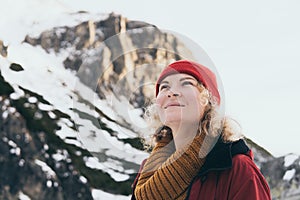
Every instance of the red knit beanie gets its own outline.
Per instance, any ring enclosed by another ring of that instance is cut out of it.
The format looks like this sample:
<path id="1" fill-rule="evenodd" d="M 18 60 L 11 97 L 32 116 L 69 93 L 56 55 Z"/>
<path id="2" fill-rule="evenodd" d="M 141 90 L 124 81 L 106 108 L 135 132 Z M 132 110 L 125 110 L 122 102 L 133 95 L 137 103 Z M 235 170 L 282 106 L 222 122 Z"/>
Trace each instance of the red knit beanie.
<path id="1" fill-rule="evenodd" d="M 215 74 L 209 69 L 201 64 L 190 61 L 184 60 L 180 60 L 174 62 L 170 64 L 163 70 L 158 79 L 156 83 L 156 96 L 158 95 L 159 89 L 159 85 L 162 80 L 169 75 L 179 73 L 184 73 L 192 76 L 205 86 L 205 88 L 209 90 L 211 93 L 216 99 L 218 104 L 220 104 L 220 95 L 218 89 L 216 78 Z"/>

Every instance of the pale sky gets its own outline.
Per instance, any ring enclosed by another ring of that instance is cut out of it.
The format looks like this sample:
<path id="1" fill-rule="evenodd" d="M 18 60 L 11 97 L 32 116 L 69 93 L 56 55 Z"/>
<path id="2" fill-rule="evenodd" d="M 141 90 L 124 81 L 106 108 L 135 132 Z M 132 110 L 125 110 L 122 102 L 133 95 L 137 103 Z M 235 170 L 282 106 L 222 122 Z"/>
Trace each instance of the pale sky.
<path id="1" fill-rule="evenodd" d="M 300 28 L 299 24 L 300 14 L 300 0 L 256 0 L 252 1 L 236 0 L 214 0 L 208 1 L 188 0 L 184 1 L 158 0 L 147 1 L 129 0 L 106 1 L 102 0 L 60 0 L 52 1 L 40 0 L 40 5 L 21 0 L 0 0 L 1 11 L 7 18 L 1 17 L 0 25 L 7 25 L 10 20 L 10 28 L 13 32 L 14 20 L 19 20 L 29 14 L 35 17 L 43 18 L 60 4 L 61 10 L 70 11 L 85 10 L 95 13 L 112 13 L 121 14 L 131 20 L 144 21 L 155 25 L 162 29 L 173 31 L 185 36 L 202 47 L 212 60 L 221 78 L 225 92 L 226 100 L 226 114 L 238 121 L 241 125 L 245 135 L 277 156 L 293 153 L 300 154 L 299 140 L 300 136 L 298 125 L 300 109 L 300 54 Z M 13 17 L 8 17 L 9 6 L 17 6 L 18 12 L 11 12 Z M 34 12 L 47 8 L 46 12 L 37 16 Z M 0 34 L 0 39 L 5 40 L 5 36 L 10 37 L 3 32 L 2 39 Z M 19 4 L 27 2 L 27 6 Z"/>

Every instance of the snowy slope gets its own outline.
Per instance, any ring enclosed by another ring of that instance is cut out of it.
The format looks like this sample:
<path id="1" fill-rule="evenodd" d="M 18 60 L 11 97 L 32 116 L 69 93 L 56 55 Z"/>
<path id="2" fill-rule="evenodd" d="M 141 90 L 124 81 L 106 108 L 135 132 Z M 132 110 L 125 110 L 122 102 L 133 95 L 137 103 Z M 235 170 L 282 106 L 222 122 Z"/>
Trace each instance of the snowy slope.
<path id="1" fill-rule="evenodd" d="M 12 6 L 13 2 L 5 2 L 9 5 L 1 6 L 1 12 L 11 20 L 1 20 L 1 27 L 11 27 L 1 31 L 0 39 L 9 46 L 7 57 L 0 56 L 1 73 L 5 80 L 14 88 L 14 92 L 10 96 L 11 99 L 16 100 L 25 96 L 25 94 L 22 88 L 36 93 L 44 98 L 50 104 L 44 104 L 39 102 L 39 109 L 47 112 L 50 118 L 57 118 L 53 111 L 57 110 L 71 117 L 70 119 L 64 118 L 60 118 L 58 122 L 60 129 L 56 131 L 56 134 L 67 143 L 72 144 L 92 152 L 105 152 L 107 156 L 113 156 L 125 161 L 140 164 L 147 154 L 132 147 L 130 144 L 122 142 L 118 139 L 125 139 L 137 137 L 137 133 L 111 121 L 124 121 L 128 113 L 115 112 L 111 104 L 106 100 L 101 100 L 93 90 L 81 83 L 75 72 L 64 68 L 63 61 L 69 53 L 67 49 L 57 54 L 53 52 L 48 53 L 40 47 L 34 47 L 26 43 L 22 43 L 26 35 L 35 36 L 44 30 L 50 29 L 54 26 L 66 25 L 70 26 L 81 23 L 87 19 L 95 19 L 100 20 L 108 16 L 95 16 L 85 13 L 69 14 L 66 9 L 56 2 L 41 1 L 27 1 L 26 3 L 22 1 L 23 5 L 19 5 L 18 15 L 11 15 L 9 9 L 3 9 Z M 100 162 L 97 157 L 85 157 L 86 166 L 90 168 L 102 170 L 106 172 L 116 181 L 123 181 L 128 179 L 130 174 L 136 172 L 131 169 L 125 169 L 120 161 L 108 159 L 104 162 Z M 103 120 L 106 124 L 106 129 L 110 129 L 117 134 L 113 136 L 105 130 L 92 123 L 92 121 L 79 116 L 78 112 L 87 114 L 97 119 Z M 114 195 L 97 190 L 93 190 L 92 194 L 95 199 L 124 199 L 125 197 L 121 195 L 114 196 Z M 49 172 L 51 168 L 41 161 L 36 160 L 36 164 Z M 140 112 L 131 112 L 131 118 L 141 121 Z M 22 67 L 22 71 L 14 71 L 10 67 L 14 62 Z M 29 104 L 35 104 L 38 100 L 34 97 L 26 97 Z M 101 110 L 106 117 L 100 116 L 95 109 Z M 51 7 L 50 11 L 45 16 L 44 11 L 47 7 Z M 56 159 L 63 159 L 58 154 Z M 95 107 L 90 107 L 90 105 L 95 105 Z M 115 98 L 114 103 L 118 102 Z M 19 196 L 27 196 L 23 194 Z"/>

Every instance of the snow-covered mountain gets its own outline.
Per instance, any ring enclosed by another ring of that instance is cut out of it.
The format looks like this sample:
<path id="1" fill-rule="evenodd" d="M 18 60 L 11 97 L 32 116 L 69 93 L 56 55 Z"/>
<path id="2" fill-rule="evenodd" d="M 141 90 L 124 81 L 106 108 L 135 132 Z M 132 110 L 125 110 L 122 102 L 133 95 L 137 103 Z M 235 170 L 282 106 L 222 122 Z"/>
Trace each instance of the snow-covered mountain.
<path id="1" fill-rule="evenodd" d="M 142 145 L 138 137 L 146 129 L 144 120 L 141 116 L 143 111 L 140 106 L 145 104 L 146 100 L 154 97 L 147 91 L 153 84 L 155 70 L 160 72 L 162 66 L 155 63 L 165 63 L 180 58 L 176 54 L 185 48 L 179 44 L 174 36 L 162 32 L 153 26 L 141 22 L 129 21 L 120 16 L 112 14 L 104 17 L 100 15 L 98 21 L 91 20 L 86 21 L 82 16 L 82 21 L 73 26 L 62 26 L 47 30 L 36 36 L 28 34 L 22 42 L 11 45 L 6 45 L 6 41 L 1 41 L 1 122 L 1 181 L 1 197 L 11 199 L 21 196 L 26 196 L 32 199 L 75 199 L 79 198 L 88 199 L 93 199 L 127 198 L 131 191 L 130 186 L 141 162 L 148 154 L 142 150 Z M 78 13 L 71 16 L 77 18 L 88 13 Z"/>
<path id="2" fill-rule="evenodd" d="M 149 154 L 142 150 L 142 143 L 138 136 L 144 136 L 149 130 L 142 116 L 143 109 L 153 98 L 154 81 L 159 71 L 168 62 L 182 58 L 193 58 L 193 54 L 182 41 L 172 34 L 160 30 L 156 27 L 145 22 L 131 21 L 122 16 L 111 13 L 97 16 L 84 12 L 67 14 L 70 23 L 61 24 L 33 33 L 26 34 L 22 41 L 7 41 L 0 36 L 0 178 L 0 199 L 130 199 L 131 185 L 142 160 Z M 248 138 L 248 143 L 254 150 L 256 161 L 269 182 L 274 199 L 299 199 L 300 159 L 298 155 L 288 155 L 284 157 L 276 158 Z"/>

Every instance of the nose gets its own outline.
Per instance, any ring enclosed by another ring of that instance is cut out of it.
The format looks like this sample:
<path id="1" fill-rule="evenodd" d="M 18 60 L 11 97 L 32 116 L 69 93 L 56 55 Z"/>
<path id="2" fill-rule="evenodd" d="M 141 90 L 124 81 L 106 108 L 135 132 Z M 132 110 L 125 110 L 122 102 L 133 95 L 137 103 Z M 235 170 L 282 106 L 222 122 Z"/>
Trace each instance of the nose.
<path id="1" fill-rule="evenodd" d="M 180 92 L 172 91 L 170 90 L 167 95 L 167 97 L 171 98 L 173 95 L 173 97 L 177 97 L 181 95 Z"/>

